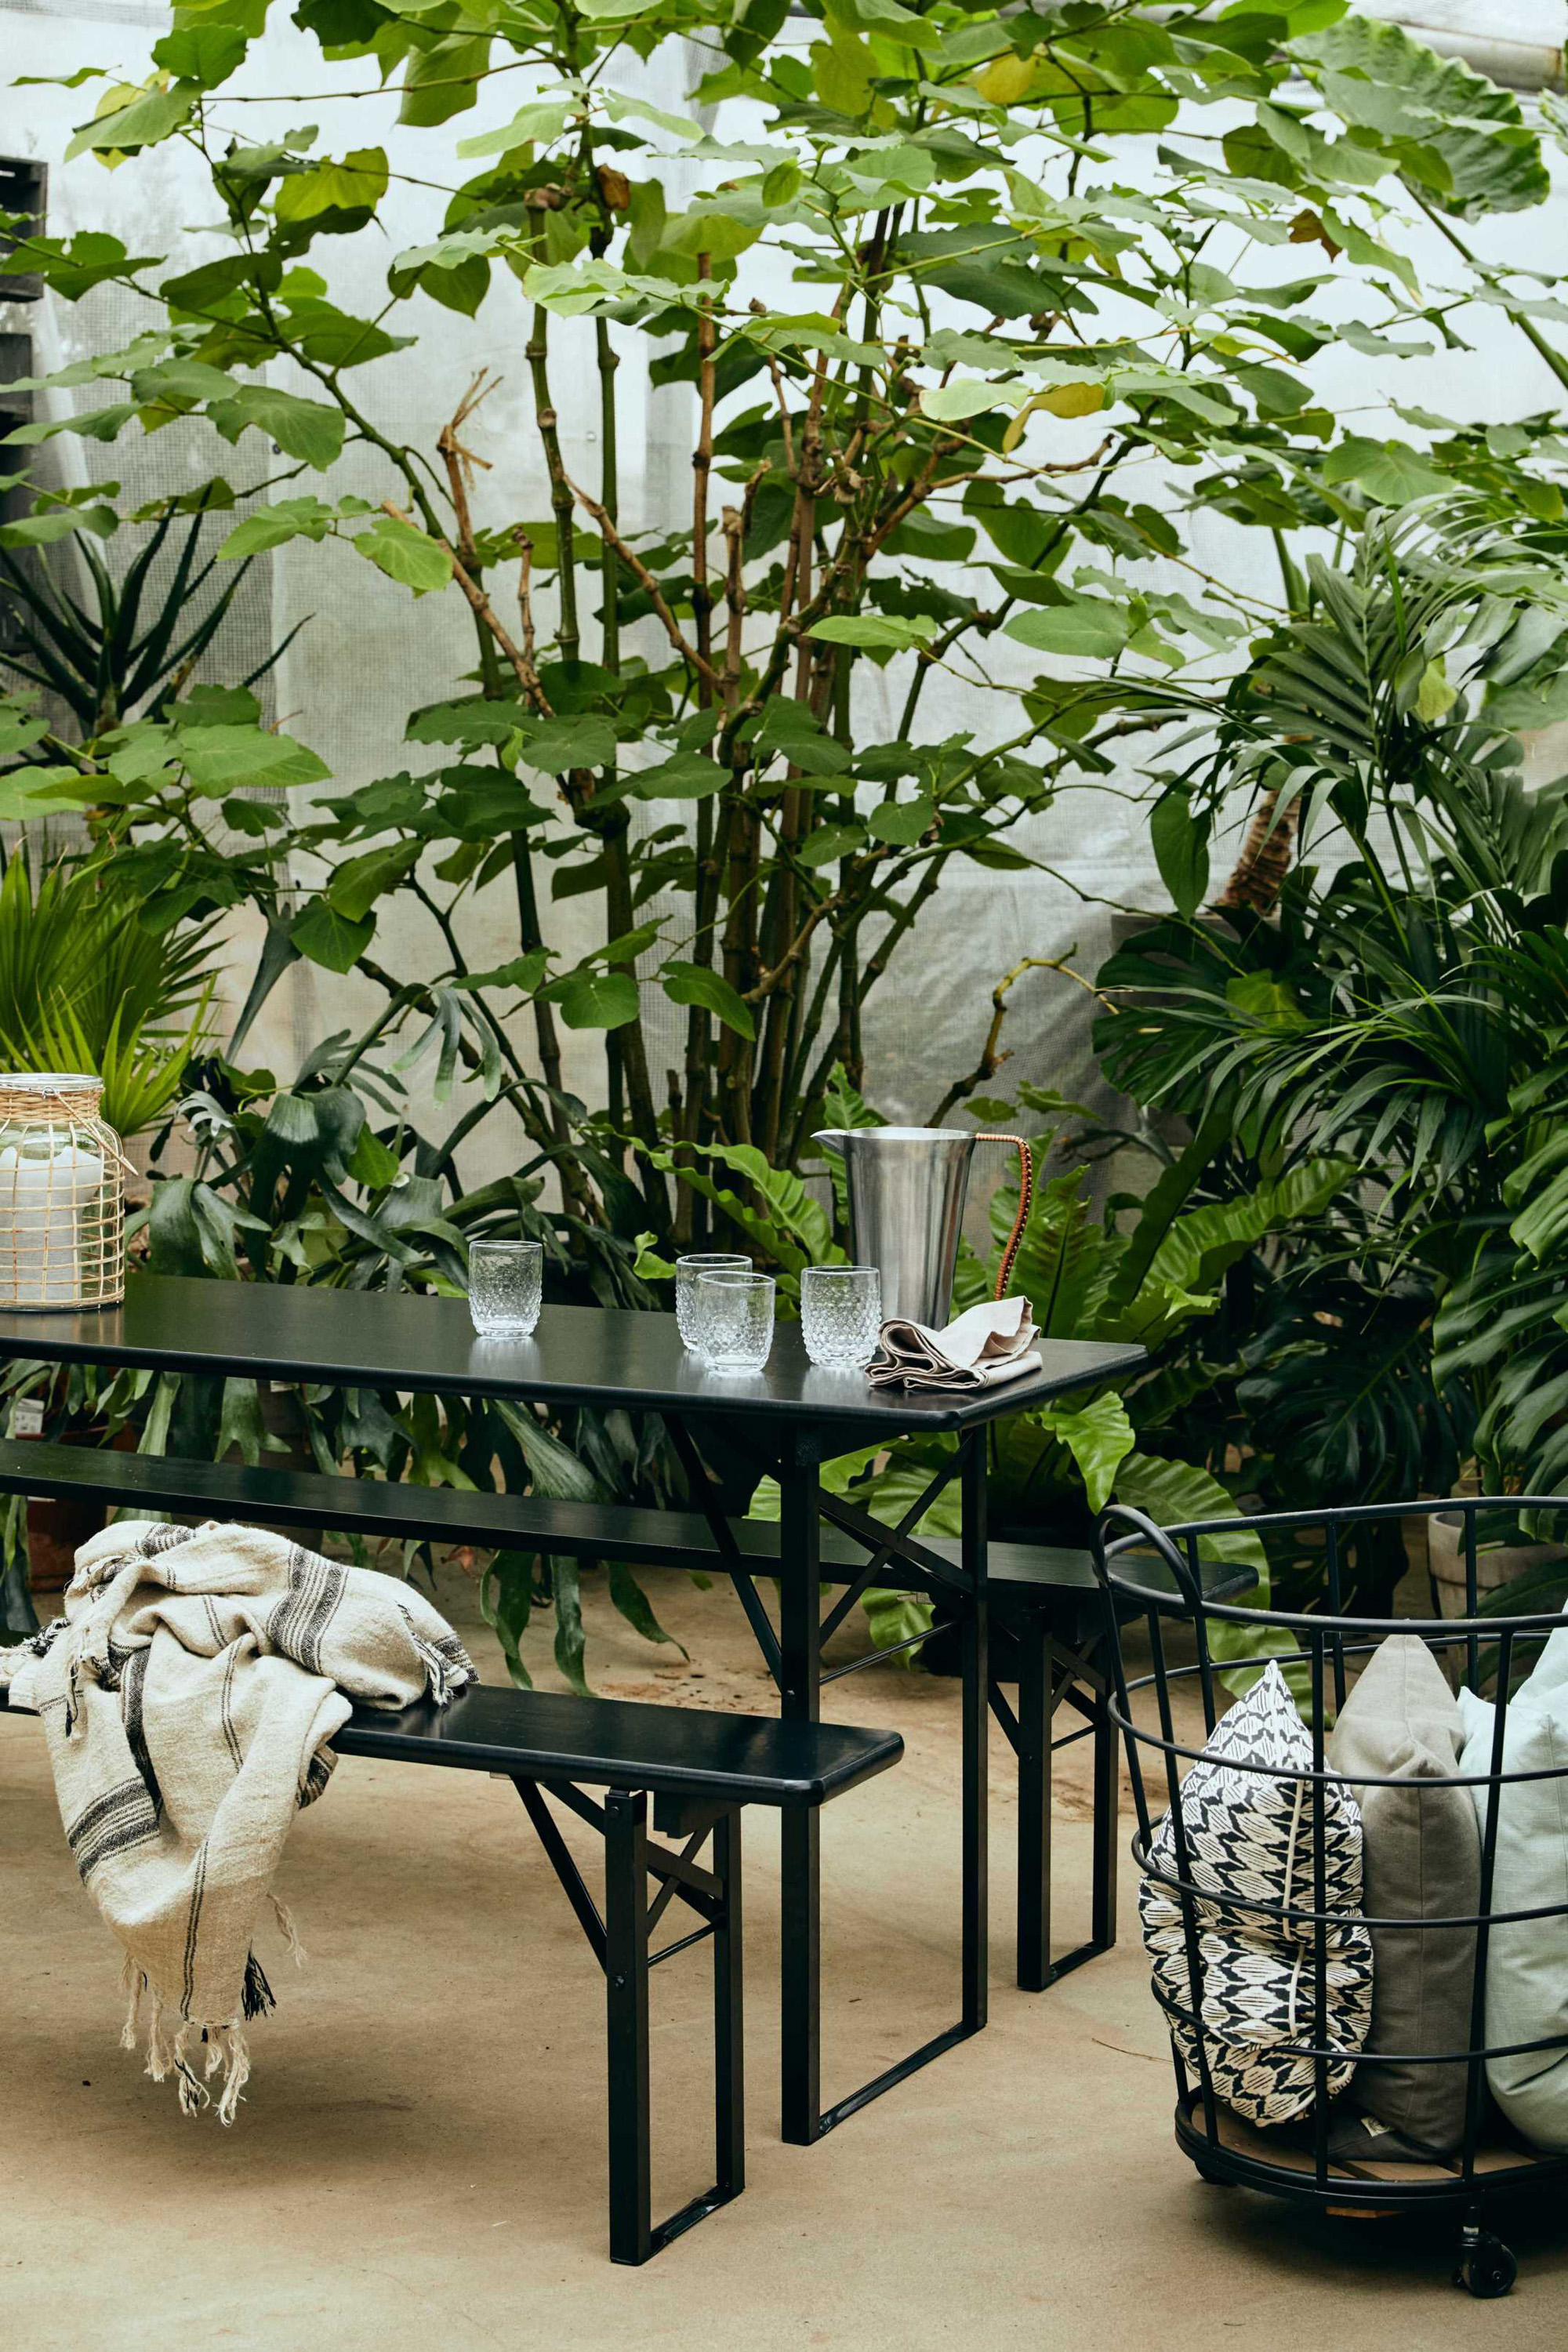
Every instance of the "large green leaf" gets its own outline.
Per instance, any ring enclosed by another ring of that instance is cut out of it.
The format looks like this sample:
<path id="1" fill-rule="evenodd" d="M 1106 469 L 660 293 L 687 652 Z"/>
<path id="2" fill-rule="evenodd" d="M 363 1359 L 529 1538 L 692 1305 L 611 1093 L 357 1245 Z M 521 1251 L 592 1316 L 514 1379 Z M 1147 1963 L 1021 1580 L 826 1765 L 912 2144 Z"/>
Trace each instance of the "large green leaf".
<path id="1" fill-rule="evenodd" d="M 1209 1473 L 1193 1465 L 1134 1452 L 1122 1461 L 1116 1478 L 1116 1500 L 1138 1509 L 1162 1528 L 1237 1516 L 1233 1496 Z M 1225 1667 L 1224 1680 L 1238 1696 L 1252 1685 L 1260 1669 L 1247 1663 L 1288 1654 L 1292 1647 L 1290 1637 L 1279 1630 L 1209 1621 L 1209 1641 L 1212 1655 Z M 1270 1604 L 1268 1560 L 1260 1538 L 1242 1527 L 1200 1538 L 1201 1558 L 1237 1564 L 1254 1571 L 1257 1582 L 1231 1605 L 1267 1610 Z"/>
<path id="2" fill-rule="evenodd" d="M 286 455 L 300 459 L 317 470 L 327 470 L 341 454 L 347 426 L 341 409 L 261 383 L 238 386 L 226 400 L 209 403 L 208 413 L 218 431 L 227 440 L 235 442 L 247 426 L 254 426 L 275 442 Z"/>
<path id="3" fill-rule="evenodd" d="M 310 961 L 332 971 L 346 972 L 352 969 L 373 938 L 375 926 L 373 915 L 353 919 L 339 912 L 325 897 L 314 898 L 290 923 L 289 936 L 292 947 Z"/>
<path id="4" fill-rule="evenodd" d="M 1118 1252 L 1114 1239 L 1091 1213 L 1086 1198 L 1083 1171 L 1037 1182 L 1014 1268 L 1011 1288 L 1028 1296 L 1037 1327 L 1046 1338 L 1081 1338 L 1099 1331 Z M 991 1199 L 990 1218 L 994 1244 L 994 1265 L 1011 1231 L 1018 1202 L 1015 1181 L 1000 1187 Z"/>
<path id="5" fill-rule="evenodd" d="M 174 88 L 116 91 L 124 102 L 78 130 L 66 148 L 67 162 L 83 152 L 131 152 L 160 143 L 178 131 L 191 116 L 197 92 L 191 85 L 176 84 Z"/>
<path id="6" fill-rule="evenodd" d="M 779 1269 L 795 1277 L 806 1265 L 844 1262 L 844 1254 L 834 1241 L 827 1213 L 792 1171 L 772 1166 L 761 1150 L 751 1145 L 700 1147 L 689 1155 L 657 1150 L 647 1154 L 651 1164 L 664 1173 L 675 1175 L 720 1208 Z M 705 1161 L 744 1177 L 753 1192 L 751 1200 L 707 1171 Z"/>
<path id="7" fill-rule="evenodd" d="M 281 222 L 300 225 L 336 212 L 367 215 L 384 194 L 388 182 L 388 163 L 384 150 L 380 147 L 349 152 L 341 163 L 326 159 L 304 172 L 289 175 L 279 181 L 274 200 L 275 216 Z"/>
<path id="8" fill-rule="evenodd" d="M 661 967 L 658 977 L 665 992 L 676 1004 L 699 1006 L 711 1013 L 738 1034 L 751 1040 L 755 1034 L 755 1022 L 750 1008 L 731 983 L 710 967 L 674 959 Z"/>
<path id="9" fill-rule="evenodd" d="M 1004 633 L 1031 648 L 1063 656 L 1096 660 L 1114 658 L 1125 646 L 1131 632 L 1126 608 L 1101 599 L 1084 598 L 1058 604 L 1034 607 L 1015 615 L 1005 625 Z"/>
<path id="10" fill-rule="evenodd" d="M 335 520 L 335 509 L 313 495 L 281 500 L 256 509 L 229 533 L 218 550 L 219 560 L 239 560 L 282 544 L 301 535 L 316 542 L 325 538 Z"/>
<path id="11" fill-rule="evenodd" d="M 1191 918 L 1200 906 L 1208 885 L 1208 841 L 1210 823 L 1206 813 L 1194 812 L 1188 791 L 1173 787 L 1163 793 L 1153 809 L 1150 823 L 1151 840 L 1160 874 L 1179 915 Z"/>
<path id="12" fill-rule="evenodd" d="M 1551 187 L 1538 137 L 1526 124 L 1517 99 L 1455 58 L 1441 56 L 1398 25 L 1352 11 L 1332 25 L 1291 42 L 1290 52 L 1308 68 L 1328 103 L 1346 122 L 1380 135 L 1402 173 L 1443 209 L 1465 217 L 1533 206 L 1544 201 Z"/>
<path id="13" fill-rule="evenodd" d="M 1115 1487 L 1119 1470 L 1136 1443 L 1134 1431 L 1121 1396 L 1109 1391 L 1073 1412 L 1057 1405 L 1042 1408 L 1031 1418 L 1067 1446 L 1081 1477 L 1089 1509 L 1097 1513 L 1104 1507 Z"/>
<path id="14" fill-rule="evenodd" d="M 584 969 L 566 975 L 542 992 L 559 1001 L 563 1020 L 569 1028 L 611 1030 L 637 1018 L 641 1002 L 636 979 L 622 971 Z"/>
<path id="15" fill-rule="evenodd" d="M 1252 1193 L 1202 1207 L 1173 1222 L 1150 1266 L 1150 1279 L 1191 1291 L 1211 1290 L 1224 1273 L 1265 1237 L 1285 1226 L 1318 1216 L 1356 1177 L 1356 1166 L 1349 1160 L 1331 1159 L 1310 1161 Z"/>
<path id="16" fill-rule="evenodd" d="M 479 86 L 489 62 L 489 36 L 454 34 L 412 51 L 406 61 L 398 121 L 413 127 L 433 127 L 476 105 Z"/>
<path id="17" fill-rule="evenodd" d="M 1454 491 L 1453 479 L 1428 463 L 1420 454 L 1399 441 L 1378 442 L 1352 435 L 1330 451 L 1322 463 L 1322 478 L 1331 485 L 1353 480 L 1373 501 L 1397 508 L 1417 499 Z"/>
<path id="18" fill-rule="evenodd" d="M 452 578 L 452 560 L 449 549 L 402 518 L 381 516 L 353 535 L 354 551 L 391 578 L 410 588 L 416 596 L 445 587 Z"/>
<path id="19" fill-rule="evenodd" d="M 281 787 L 316 782 L 330 777 L 330 770 L 315 752 L 289 737 L 251 726 L 224 725 L 183 728 L 179 734 L 178 751 L 194 783 L 203 792 L 216 796 L 244 787 Z"/>

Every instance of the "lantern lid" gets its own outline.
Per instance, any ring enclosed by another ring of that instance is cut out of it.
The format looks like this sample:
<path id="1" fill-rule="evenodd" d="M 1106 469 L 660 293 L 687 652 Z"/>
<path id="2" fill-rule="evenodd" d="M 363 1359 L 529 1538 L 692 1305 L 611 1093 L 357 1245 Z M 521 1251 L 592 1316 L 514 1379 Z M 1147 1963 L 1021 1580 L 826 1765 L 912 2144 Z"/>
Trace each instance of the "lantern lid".
<path id="1" fill-rule="evenodd" d="M 0 1072 L 0 1092 L 25 1094 L 42 1097 L 73 1094 L 84 1096 L 102 1091 L 102 1077 L 91 1074 L 75 1073 Z"/>

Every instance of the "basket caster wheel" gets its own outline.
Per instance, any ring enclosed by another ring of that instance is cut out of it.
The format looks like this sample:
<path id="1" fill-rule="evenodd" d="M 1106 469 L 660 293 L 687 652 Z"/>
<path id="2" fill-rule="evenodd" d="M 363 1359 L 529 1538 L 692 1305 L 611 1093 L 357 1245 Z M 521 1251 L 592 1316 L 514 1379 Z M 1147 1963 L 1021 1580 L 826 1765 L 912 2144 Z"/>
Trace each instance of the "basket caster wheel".
<path id="1" fill-rule="evenodd" d="M 1494 2235 L 1481 2231 L 1464 2248 L 1453 2284 L 1465 2288 L 1476 2299 L 1495 2299 L 1509 2294 L 1517 2278 L 1517 2263 L 1510 2250 Z"/>
<path id="2" fill-rule="evenodd" d="M 1204 2163 L 1200 2160 L 1194 2159 L 1194 2167 L 1199 2178 L 1206 2184 L 1216 2187 L 1226 2187 L 1230 2185 L 1225 2177 Z"/>

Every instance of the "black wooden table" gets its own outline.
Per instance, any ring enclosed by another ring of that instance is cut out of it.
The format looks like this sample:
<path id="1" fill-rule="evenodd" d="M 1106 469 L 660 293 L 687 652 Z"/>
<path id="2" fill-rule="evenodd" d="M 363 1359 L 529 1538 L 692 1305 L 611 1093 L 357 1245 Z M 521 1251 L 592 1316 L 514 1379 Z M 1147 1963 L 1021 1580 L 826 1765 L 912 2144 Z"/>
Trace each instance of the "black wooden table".
<path id="1" fill-rule="evenodd" d="M 1133 1345 L 1044 1341 L 1040 1372 L 970 1394 L 873 1391 L 863 1376 L 812 1367 L 796 1327 L 780 1327 L 768 1366 L 754 1375 L 710 1372 L 684 1351 L 672 1314 L 549 1306 L 530 1340 L 477 1338 L 463 1302 L 419 1296 L 132 1275 L 123 1307 L 89 1312 L 0 1313 L 0 1360 L 140 1367 L 183 1376 L 237 1377 L 658 1412 L 664 1419 L 706 1522 L 706 1542 L 660 1546 L 660 1558 L 729 1575 L 778 1687 L 786 1719 L 819 1719 L 822 1643 L 869 1585 L 899 1584 L 929 1593 L 960 1630 L 962 1664 L 962 1997 L 959 2021 L 826 2111 L 821 2104 L 819 1817 L 814 1812 L 784 1816 L 781 1850 L 782 2118 L 784 2139 L 805 2145 L 985 2024 L 987 1999 L 987 1748 L 989 1686 L 984 1432 L 997 1418 L 1138 1366 L 1144 1352 Z M 820 1466 L 845 1453 L 919 1433 L 953 1434 L 958 1443 L 921 1498 L 891 1527 L 822 1487 Z M 777 1629 L 756 1587 L 757 1559 L 720 1509 L 689 1428 L 715 1421 L 781 1490 L 778 1558 L 760 1571 L 779 1576 Z M 863 1549 L 866 1563 L 822 1618 L 822 1522 Z M 957 1562 L 910 1532 L 954 1478 L 963 1502 Z M 123 1501 L 115 1467 L 136 1458 L 100 1454 L 102 1496 Z M 619 1512 L 605 1507 L 605 1550 L 620 1551 Z M 549 1549 L 519 1525 L 523 1548 Z M 237 1501 L 244 1496 L 243 1474 L 232 1473 Z"/>

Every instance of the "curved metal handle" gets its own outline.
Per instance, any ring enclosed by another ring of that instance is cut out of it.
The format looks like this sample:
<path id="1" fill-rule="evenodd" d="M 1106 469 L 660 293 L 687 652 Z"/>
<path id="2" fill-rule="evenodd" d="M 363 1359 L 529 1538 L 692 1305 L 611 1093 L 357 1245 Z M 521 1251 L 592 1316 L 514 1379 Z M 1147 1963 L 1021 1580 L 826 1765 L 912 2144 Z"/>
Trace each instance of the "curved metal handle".
<path id="1" fill-rule="evenodd" d="M 1013 1145 L 1018 1153 L 1020 1165 L 1020 1196 L 1018 1211 L 1004 1253 L 994 1296 L 997 1301 L 1005 1297 L 1032 1206 L 1034 1184 L 1034 1165 L 1031 1146 L 1023 1137 L 1015 1134 L 982 1133 L 973 1138 L 976 1142 L 999 1142 Z"/>

